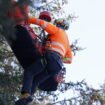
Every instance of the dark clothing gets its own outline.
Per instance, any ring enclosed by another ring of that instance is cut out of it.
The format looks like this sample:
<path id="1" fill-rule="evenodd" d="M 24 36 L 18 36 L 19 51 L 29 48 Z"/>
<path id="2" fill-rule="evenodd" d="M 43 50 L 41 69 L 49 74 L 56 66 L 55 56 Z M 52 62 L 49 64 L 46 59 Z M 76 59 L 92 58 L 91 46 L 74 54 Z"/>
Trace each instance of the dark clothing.
<path id="1" fill-rule="evenodd" d="M 45 58 L 47 62 L 47 67 L 45 63 L 44 65 L 43 58 L 38 49 L 35 45 L 36 43 L 36 41 L 31 37 L 29 32 L 28 31 L 26 27 L 19 25 L 18 25 L 14 28 L 16 28 L 16 38 L 14 39 L 10 38 L 11 43 L 10 45 L 13 51 L 20 63 L 24 69 L 24 77 L 23 82 L 22 93 L 28 92 L 26 93 L 34 94 L 35 91 L 37 87 L 42 90 L 47 91 L 53 91 L 57 90 L 57 86 L 58 84 L 55 80 L 54 75 L 60 71 L 62 67 L 62 65 L 60 57 L 56 54 L 52 52 L 46 52 L 45 57 Z M 49 71 L 47 72 L 46 73 L 46 68 Z"/>
<path id="2" fill-rule="evenodd" d="M 47 62 L 46 68 L 49 74 L 53 76 L 53 75 L 58 74 L 60 70 L 61 70 L 63 65 L 62 60 L 59 54 L 55 52 L 51 51 L 49 51 L 45 53 L 45 57 Z"/>
<path id="3" fill-rule="evenodd" d="M 46 67 L 46 69 L 48 73 L 51 77 L 47 79 L 41 83 L 40 84 L 38 87 L 39 87 L 39 89 L 46 91 L 53 91 L 57 90 L 58 83 L 57 83 L 56 79 L 56 75 L 58 75 L 61 70 L 62 70 L 63 66 L 62 60 L 59 54 L 58 54 L 54 52 L 49 51 L 45 53 L 45 57 L 47 62 Z"/>
<path id="4" fill-rule="evenodd" d="M 39 84 L 41 83 L 46 79 L 50 77 L 47 72 L 43 70 L 43 67 L 38 65 L 37 67 L 37 63 L 35 63 L 36 67 L 34 65 L 34 68 L 29 70 L 25 70 L 24 72 L 23 85 L 22 89 L 22 93 L 28 93 L 32 95 L 34 94 Z M 37 74 L 36 71 L 37 70 L 41 70 L 43 71 Z"/>
<path id="5" fill-rule="evenodd" d="M 26 27 L 19 25 L 18 25 L 14 28 L 16 28 L 16 37 L 15 39 L 11 39 L 12 45 L 11 43 L 11 47 L 17 58 L 24 69 L 26 69 L 28 67 L 34 62 L 38 59 L 41 58 L 41 55 L 38 49 L 38 48 L 35 47 L 36 41 L 32 39 L 32 36 L 31 38 L 30 34 L 26 28 Z"/>
<path id="6" fill-rule="evenodd" d="M 57 90 L 58 82 L 57 84 L 55 76 L 59 73 L 62 68 L 62 64 L 60 56 L 55 53 L 51 52 L 46 52 L 45 57 L 48 62 L 47 61 L 46 68 L 42 65 L 41 66 L 40 60 L 35 62 L 31 67 L 31 69 L 30 67 L 28 71 L 28 69 L 24 71 L 24 79 L 23 84 L 22 93 L 26 93 L 27 92 L 31 94 L 32 96 L 34 92 L 35 92 L 37 87 L 42 90 L 47 91 L 53 91 Z M 43 71 L 39 73 L 35 72 L 39 70 L 39 71 Z M 33 70 L 34 69 L 36 70 Z"/>
<path id="7" fill-rule="evenodd" d="M 39 84 L 38 88 L 44 91 L 56 91 L 57 89 L 58 84 L 55 79 L 55 78 L 51 76 L 52 77 L 50 77 L 44 81 Z"/>

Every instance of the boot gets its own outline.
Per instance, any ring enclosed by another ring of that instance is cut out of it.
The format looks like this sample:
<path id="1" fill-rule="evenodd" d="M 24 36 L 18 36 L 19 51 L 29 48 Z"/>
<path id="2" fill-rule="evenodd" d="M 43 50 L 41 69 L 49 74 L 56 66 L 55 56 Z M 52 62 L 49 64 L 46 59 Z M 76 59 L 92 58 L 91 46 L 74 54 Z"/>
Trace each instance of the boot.
<path id="1" fill-rule="evenodd" d="M 28 97 L 23 97 L 19 99 L 19 100 L 15 102 L 15 105 L 27 105 L 33 100 L 31 96 L 26 96 Z"/>

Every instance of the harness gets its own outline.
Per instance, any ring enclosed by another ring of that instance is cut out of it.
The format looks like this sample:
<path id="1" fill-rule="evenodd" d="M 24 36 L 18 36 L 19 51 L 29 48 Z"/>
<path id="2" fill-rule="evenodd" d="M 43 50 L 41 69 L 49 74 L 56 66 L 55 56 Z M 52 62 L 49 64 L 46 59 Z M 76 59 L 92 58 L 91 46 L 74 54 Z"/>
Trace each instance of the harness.
<path id="1" fill-rule="evenodd" d="M 41 46 L 42 52 L 42 58 L 44 59 L 41 59 L 42 64 L 45 69 L 47 62 L 45 58 L 45 46 L 46 42 L 48 39 L 47 35 L 48 36 L 45 32 L 46 31 L 42 30 L 41 31 L 39 35 L 35 35 L 38 37 L 39 40 L 38 41 L 39 46 L 38 44 L 39 47 L 36 48 L 40 49 Z M 37 45 L 36 44 L 36 46 L 37 46 Z M 47 73 L 47 70 L 46 71 Z"/>

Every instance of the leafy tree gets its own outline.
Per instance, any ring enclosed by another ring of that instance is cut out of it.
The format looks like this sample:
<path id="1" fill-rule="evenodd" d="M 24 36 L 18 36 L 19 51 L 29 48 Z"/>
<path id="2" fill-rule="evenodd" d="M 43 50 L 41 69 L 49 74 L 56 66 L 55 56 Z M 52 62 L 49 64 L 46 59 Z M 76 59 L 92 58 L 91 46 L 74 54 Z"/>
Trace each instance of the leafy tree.
<path id="1" fill-rule="evenodd" d="M 20 93 L 21 87 L 22 78 L 23 74 L 23 69 L 17 60 L 7 42 L 5 39 L 7 39 L 7 36 L 14 37 L 14 24 L 13 26 L 14 20 L 9 19 L 6 14 L 8 10 L 12 9 L 11 0 L 0 0 L 0 105 L 13 105 L 14 102 L 18 97 Z M 98 103 L 99 101 L 100 105 L 104 105 L 105 103 L 105 85 L 102 86 L 100 90 L 96 90 L 88 86 L 85 81 L 81 81 L 76 83 L 71 82 L 65 83 L 63 83 L 59 85 L 57 92 L 45 92 L 38 90 L 37 91 L 35 94 L 34 101 L 30 104 L 33 105 L 57 105 L 91 105 L 95 102 Z M 53 18 L 52 19 L 52 23 L 57 17 L 61 17 L 61 16 L 71 22 L 76 16 L 71 15 L 73 14 L 66 14 L 62 7 L 67 4 L 67 0 L 22 0 L 18 0 L 17 5 L 20 5 L 24 3 L 30 3 L 30 6 L 29 15 L 38 17 L 40 12 L 44 10 L 47 10 L 51 12 Z M 64 93 L 69 90 L 73 90 L 72 91 L 77 94 L 72 96 L 67 99 L 61 100 L 57 100 L 59 99 L 59 95 Z M 76 45 L 78 41 L 76 39 L 71 45 L 73 51 L 75 56 L 77 50 L 78 51 L 82 49 L 82 48 Z M 39 28 L 35 28 L 35 32 L 37 32 Z M 39 5 L 34 5 L 34 2 L 38 4 Z"/>

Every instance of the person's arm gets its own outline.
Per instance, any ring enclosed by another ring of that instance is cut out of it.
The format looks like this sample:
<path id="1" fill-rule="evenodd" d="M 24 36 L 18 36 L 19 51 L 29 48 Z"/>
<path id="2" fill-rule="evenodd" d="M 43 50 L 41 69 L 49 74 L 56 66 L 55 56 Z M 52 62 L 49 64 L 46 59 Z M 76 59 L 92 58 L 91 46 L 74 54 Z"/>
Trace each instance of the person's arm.
<path id="1" fill-rule="evenodd" d="M 59 28 L 58 28 L 52 24 L 46 21 L 36 18 L 34 18 L 30 17 L 29 20 L 30 25 L 31 24 L 35 24 L 39 26 L 43 29 L 50 34 L 54 34 L 58 32 L 59 30 Z"/>
<path id="2" fill-rule="evenodd" d="M 68 49 L 68 50 L 64 59 L 63 60 L 64 64 L 65 63 L 71 64 L 72 62 L 72 54 L 71 49 Z"/>

